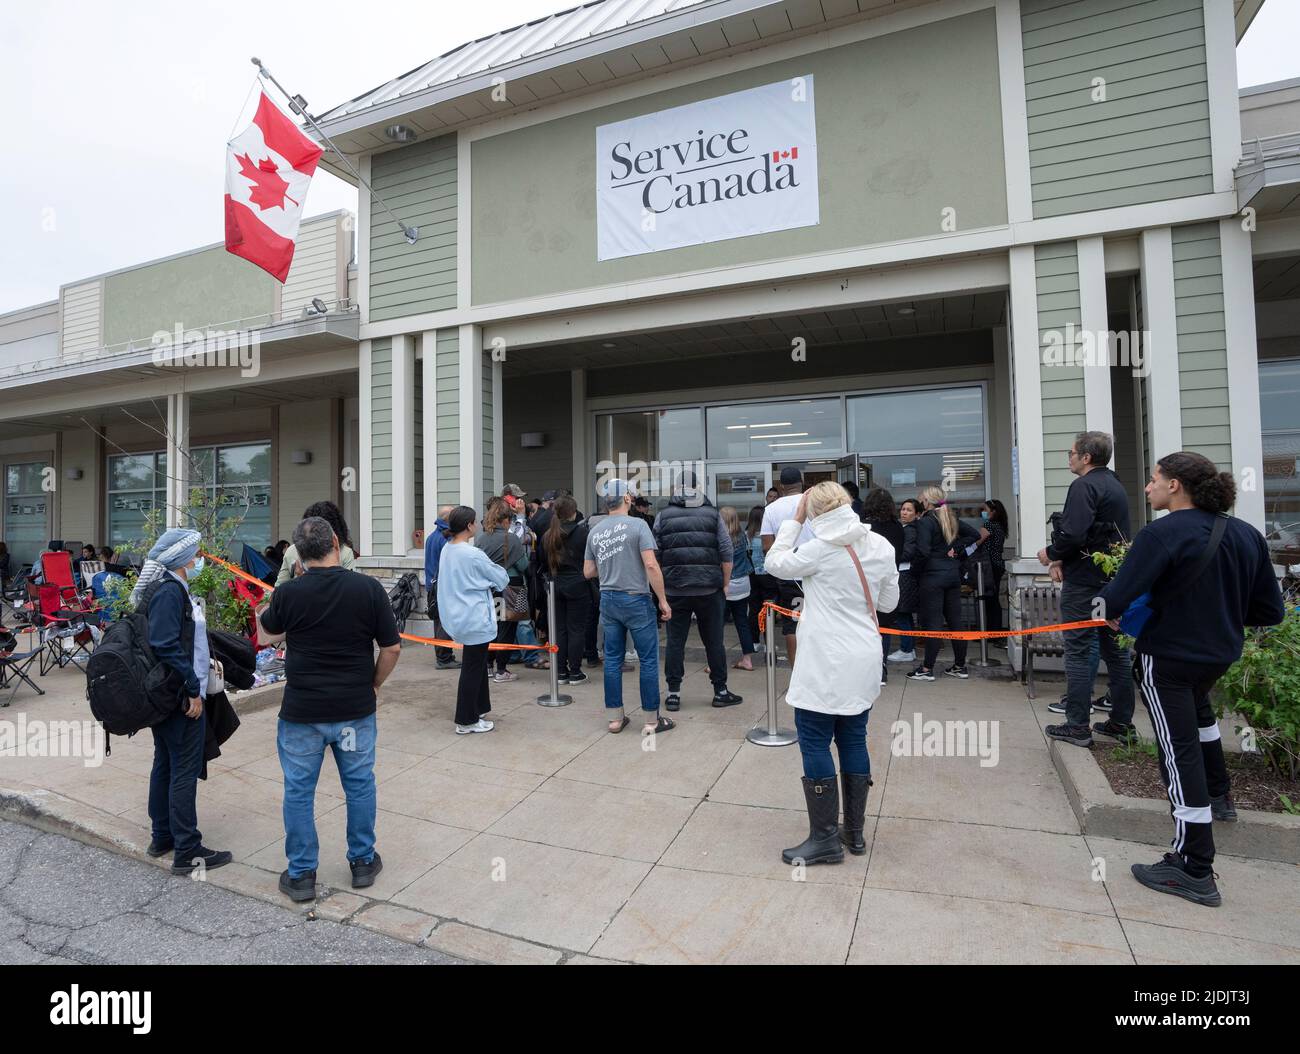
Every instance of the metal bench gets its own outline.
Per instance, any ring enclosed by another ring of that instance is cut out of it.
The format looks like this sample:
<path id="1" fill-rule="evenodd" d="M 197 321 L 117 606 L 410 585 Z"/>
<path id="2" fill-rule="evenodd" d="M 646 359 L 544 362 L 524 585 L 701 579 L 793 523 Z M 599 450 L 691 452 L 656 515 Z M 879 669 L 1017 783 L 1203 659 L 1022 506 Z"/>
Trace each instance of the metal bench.
<path id="1" fill-rule="evenodd" d="M 1061 623 L 1060 588 L 1054 585 L 1022 587 L 1019 591 L 1020 628 L 1025 629 Z M 1021 675 L 1022 684 L 1026 685 L 1028 698 L 1035 699 L 1033 663 L 1035 656 L 1052 657 L 1064 657 L 1064 637 L 1061 631 L 1032 634 L 1022 637 L 1024 652 Z"/>

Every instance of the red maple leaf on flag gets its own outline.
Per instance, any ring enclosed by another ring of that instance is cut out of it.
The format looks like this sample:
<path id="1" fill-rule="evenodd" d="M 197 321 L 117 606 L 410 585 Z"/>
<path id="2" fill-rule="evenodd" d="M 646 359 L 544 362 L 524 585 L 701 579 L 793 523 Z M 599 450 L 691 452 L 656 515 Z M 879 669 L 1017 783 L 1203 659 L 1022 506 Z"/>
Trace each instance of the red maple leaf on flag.
<path id="1" fill-rule="evenodd" d="M 263 210 L 274 207 L 283 209 L 286 198 L 295 205 L 299 204 L 291 198 L 287 198 L 288 183 L 279 176 L 278 167 L 269 157 L 256 164 L 246 154 L 235 158 L 240 162 L 240 174 L 253 184 L 250 196 L 251 202 Z"/>

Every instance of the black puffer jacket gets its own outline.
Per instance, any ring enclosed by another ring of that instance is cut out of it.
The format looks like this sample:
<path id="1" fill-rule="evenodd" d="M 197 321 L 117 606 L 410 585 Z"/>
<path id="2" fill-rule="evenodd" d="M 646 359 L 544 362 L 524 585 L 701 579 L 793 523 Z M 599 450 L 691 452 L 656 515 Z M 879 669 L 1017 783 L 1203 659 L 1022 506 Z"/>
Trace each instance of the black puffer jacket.
<path id="1" fill-rule="evenodd" d="M 705 595 L 724 589 L 721 564 L 732 560 L 729 541 L 724 552 L 720 538 L 720 514 L 705 498 L 700 505 L 687 507 L 685 496 L 675 495 L 657 517 L 654 529 L 667 594 L 684 596 Z"/>
<path id="2" fill-rule="evenodd" d="M 912 569 L 926 584 L 946 587 L 959 585 L 964 550 L 979 539 L 979 532 L 958 518 L 958 534 L 952 542 L 946 541 L 938 514 L 930 509 L 916 522 L 915 543 L 904 557 L 912 563 Z"/>

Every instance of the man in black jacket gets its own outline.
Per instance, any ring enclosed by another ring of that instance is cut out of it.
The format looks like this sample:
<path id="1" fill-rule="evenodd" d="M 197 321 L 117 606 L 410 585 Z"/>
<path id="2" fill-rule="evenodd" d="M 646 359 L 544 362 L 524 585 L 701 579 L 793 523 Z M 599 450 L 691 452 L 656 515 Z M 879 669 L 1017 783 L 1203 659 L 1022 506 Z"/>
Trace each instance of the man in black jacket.
<path id="1" fill-rule="evenodd" d="M 1070 486 L 1062 513 L 1056 518 L 1050 544 L 1037 554 L 1041 563 L 1051 568 L 1053 580 L 1062 581 L 1061 610 L 1064 622 L 1094 620 L 1094 600 L 1106 579 L 1091 554 L 1105 551 L 1115 542 L 1131 538 L 1128 499 L 1122 484 L 1108 467 L 1113 451 L 1113 437 L 1103 432 L 1085 432 L 1078 434 L 1068 453 L 1070 471 L 1078 477 Z M 1064 638 L 1066 680 L 1065 723 L 1045 727 L 1047 736 L 1082 747 L 1092 746 L 1092 731 L 1122 739 L 1131 732 L 1135 702 L 1130 651 L 1119 646 L 1116 632 L 1108 627 L 1065 631 Z M 1091 658 L 1094 645 L 1107 666 L 1111 715 L 1108 720 L 1089 728 L 1093 681 L 1097 670 Z"/>
<path id="2" fill-rule="evenodd" d="M 723 637 L 726 611 L 724 589 L 730 575 L 733 556 L 732 542 L 717 510 L 698 489 L 694 472 L 685 469 L 666 508 L 659 513 L 653 528 L 664 578 L 666 598 L 672 613 L 666 630 L 665 673 L 668 691 L 664 707 L 670 711 L 680 710 L 680 688 L 684 673 L 684 652 L 692 613 L 696 617 L 700 636 L 705 648 L 714 692 L 712 705 L 717 708 L 742 703 L 742 697 L 729 691 L 727 684 L 727 660 Z"/>

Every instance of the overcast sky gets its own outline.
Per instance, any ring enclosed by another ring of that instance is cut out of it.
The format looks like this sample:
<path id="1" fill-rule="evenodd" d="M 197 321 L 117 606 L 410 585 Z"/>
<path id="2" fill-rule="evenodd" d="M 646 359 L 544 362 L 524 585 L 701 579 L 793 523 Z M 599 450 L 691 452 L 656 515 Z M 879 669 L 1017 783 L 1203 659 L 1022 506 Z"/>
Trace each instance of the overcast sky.
<path id="1" fill-rule="evenodd" d="M 5 164 L 0 167 L 0 313 L 58 298 L 59 285 L 221 240 L 225 145 L 241 115 L 255 72 L 248 59 L 256 54 L 288 89 L 306 96 L 312 113 L 324 111 L 469 40 L 572 6 L 563 0 L 488 0 L 482 3 L 315 0 L 308 5 L 237 0 L 47 0 L 42 4 L 7 4 L 0 16 L 0 99 L 4 103 Z M 1270 0 L 1238 49 L 1239 84 L 1245 86 L 1300 77 L 1300 0 Z M 305 215 L 356 207 L 356 190 L 323 171 L 313 180 Z"/>

